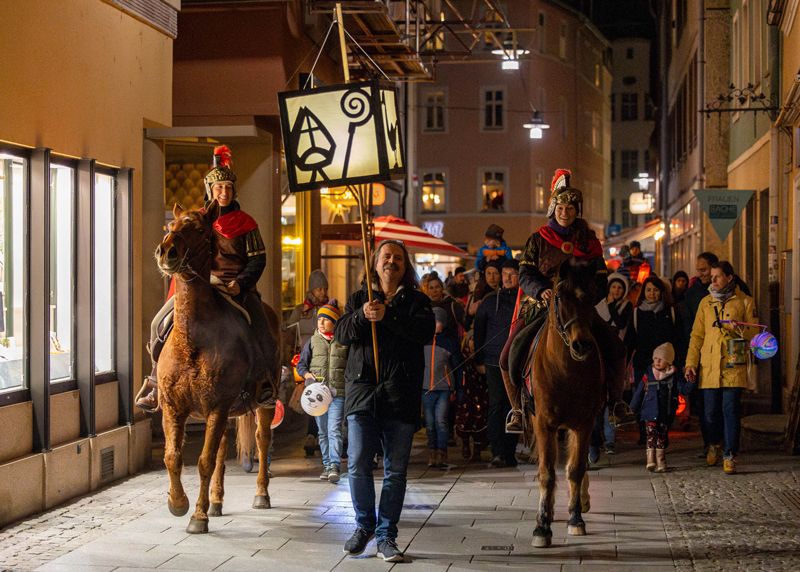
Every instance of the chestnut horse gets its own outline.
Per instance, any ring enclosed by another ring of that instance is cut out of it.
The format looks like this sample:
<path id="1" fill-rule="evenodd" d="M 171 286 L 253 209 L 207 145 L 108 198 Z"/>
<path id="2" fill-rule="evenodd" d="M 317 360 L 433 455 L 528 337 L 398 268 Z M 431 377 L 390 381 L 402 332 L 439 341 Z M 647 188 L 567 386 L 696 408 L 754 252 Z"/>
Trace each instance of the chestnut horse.
<path id="1" fill-rule="evenodd" d="M 189 416 L 206 419 L 205 441 L 198 462 L 200 489 L 195 511 L 187 528 L 188 533 L 208 533 L 208 516 L 221 516 L 224 492 L 223 485 L 227 447 L 226 428 L 228 418 L 255 410 L 257 421 L 256 439 L 260 462 L 254 508 L 270 508 L 268 489 L 267 458 L 271 437 L 270 424 L 275 410 L 258 407 L 255 401 L 264 383 L 277 382 L 280 372 L 278 337 L 279 321 L 274 311 L 264 304 L 269 329 L 268 340 L 257 340 L 242 313 L 226 300 L 210 282 L 214 246 L 213 223 L 220 211 L 215 200 L 206 211 L 184 211 L 177 203 L 173 210 L 174 221 L 169 224 L 168 232 L 154 253 L 161 272 L 176 277 L 174 326 L 159 357 L 158 374 L 165 440 L 165 463 L 171 479 L 167 505 L 174 516 L 184 516 L 189 510 L 189 501 L 180 482 L 185 424 Z"/>
<path id="2" fill-rule="evenodd" d="M 606 368 L 592 329 L 595 318 L 595 271 L 586 265 L 568 260 L 561 265 L 543 329 L 532 359 L 534 415 L 529 415 L 528 420 L 535 433 L 539 467 L 540 498 L 537 525 L 533 534 L 533 545 L 537 547 L 551 546 L 552 540 L 551 524 L 554 516 L 554 493 L 556 482 L 557 433 L 559 429 L 569 429 L 568 457 L 566 467 L 566 476 L 569 482 L 569 510 L 568 533 L 577 536 L 586 534 L 582 513 L 589 511 L 587 460 L 590 437 L 595 420 L 605 404 L 608 394 Z"/>

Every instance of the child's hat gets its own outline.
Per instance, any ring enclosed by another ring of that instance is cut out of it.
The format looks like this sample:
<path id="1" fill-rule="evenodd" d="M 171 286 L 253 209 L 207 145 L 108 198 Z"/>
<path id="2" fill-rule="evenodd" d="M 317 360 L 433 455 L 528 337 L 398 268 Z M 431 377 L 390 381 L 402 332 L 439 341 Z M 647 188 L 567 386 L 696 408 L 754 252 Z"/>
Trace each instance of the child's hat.
<path id="1" fill-rule="evenodd" d="M 501 241 L 503 240 L 504 229 L 496 224 L 490 224 L 485 233 L 485 237 L 488 238 L 495 239 Z"/>
<path id="2" fill-rule="evenodd" d="M 341 316 L 337 301 L 332 299 L 330 302 L 320 307 L 317 312 L 317 318 L 324 317 L 330 320 L 335 324 Z"/>
<path id="3" fill-rule="evenodd" d="M 439 307 L 433 308 L 433 312 L 436 322 L 442 323 L 443 325 L 447 325 L 447 312 L 443 308 Z"/>
<path id="4" fill-rule="evenodd" d="M 653 358 L 657 357 L 662 359 L 670 364 L 674 363 L 675 356 L 675 352 L 673 347 L 671 343 L 667 342 L 657 346 L 653 352 Z"/>

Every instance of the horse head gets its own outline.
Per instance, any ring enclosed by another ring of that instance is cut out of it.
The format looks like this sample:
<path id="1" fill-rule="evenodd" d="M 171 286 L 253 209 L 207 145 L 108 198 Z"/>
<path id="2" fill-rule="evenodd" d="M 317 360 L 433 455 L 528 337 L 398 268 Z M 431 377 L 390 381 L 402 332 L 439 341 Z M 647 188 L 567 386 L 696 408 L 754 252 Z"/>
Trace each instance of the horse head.
<path id="1" fill-rule="evenodd" d="M 591 326 L 594 314 L 594 305 L 596 288 L 594 271 L 588 264 L 570 259 L 562 263 L 559 268 L 558 279 L 554 288 L 554 294 L 551 304 L 551 315 L 554 326 L 560 337 L 569 350 L 570 355 L 575 361 L 582 362 L 588 359 L 597 346 L 591 330 Z"/>
<path id="2" fill-rule="evenodd" d="M 190 274 L 186 278 L 190 280 L 196 276 L 209 277 L 212 256 L 213 234 L 213 221 L 219 216 L 219 204 L 214 200 L 206 210 L 184 210 L 177 202 L 173 209 L 174 220 L 168 224 L 167 233 L 155 250 L 155 256 L 159 269 L 166 275 L 179 275 Z"/>

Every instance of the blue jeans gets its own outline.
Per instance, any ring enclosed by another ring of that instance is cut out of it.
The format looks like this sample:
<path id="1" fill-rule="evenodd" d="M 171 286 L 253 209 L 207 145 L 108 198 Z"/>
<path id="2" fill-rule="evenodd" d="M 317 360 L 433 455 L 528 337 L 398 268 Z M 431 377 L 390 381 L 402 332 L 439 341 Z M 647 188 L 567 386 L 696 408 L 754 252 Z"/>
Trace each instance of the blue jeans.
<path id="1" fill-rule="evenodd" d="M 716 445 L 723 443 L 724 458 L 732 458 L 738 453 L 740 434 L 742 388 L 719 388 L 717 389 L 702 389 L 704 401 L 704 410 L 707 429 L 710 444 Z"/>
<path id="2" fill-rule="evenodd" d="M 447 450 L 448 435 L 448 410 L 450 394 L 450 390 L 436 390 L 423 393 L 423 402 L 427 439 L 427 445 L 429 449 Z"/>
<path id="3" fill-rule="evenodd" d="M 374 531 L 378 541 L 389 539 L 397 539 L 397 526 L 403 506 L 406 488 L 407 469 L 415 430 L 414 424 L 392 419 L 377 419 L 368 415 L 357 415 L 353 414 L 348 416 L 348 466 L 350 490 L 357 526 L 368 531 Z M 383 450 L 384 476 L 377 516 L 375 510 L 376 499 L 373 474 L 373 459 L 375 452 L 380 450 L 382 444 Z"/>
<path id="4" fill-rule="evenodd" d="M 326 413 L 315 418 L 318 429 L 318 438 L 322 459 L 323 468 L 332 465 L 339 466 L 341 461 L 342 441 L 342 428 L 345 397 L 335 397 Z"/>

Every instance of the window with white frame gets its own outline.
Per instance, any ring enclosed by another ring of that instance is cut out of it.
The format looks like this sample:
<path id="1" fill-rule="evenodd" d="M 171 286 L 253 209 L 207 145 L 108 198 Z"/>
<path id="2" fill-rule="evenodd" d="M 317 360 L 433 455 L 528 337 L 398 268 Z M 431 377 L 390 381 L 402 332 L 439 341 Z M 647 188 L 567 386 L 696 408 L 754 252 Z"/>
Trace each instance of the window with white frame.
<path id="1" fill-rule="evenodd" d="M 544 174 L 540 169 L 536 175 L 536 183 L 534 193 L 534 212 L 545 212 L 547 205 L 546 193 L 544 185 Z"/>
<path id="2" fill-rule="evenodd" d="M 422 212 L 427 213 L 446 212 L 446 176 L 443 171 L 432 172 L 424 173 L 422 177 L 422 190 L 421 194 L 422 208 Z"/>
<path id="3" fill-rule="evenodd" d="M 26 302 L 27 269 L 26 216 L 27 209 L 26 186 L 27 160 L 8 154 L 0 153 L 0 218 L 2 222 L 0 230 L 0 311 L 0 391 L 26 388 L 26 371 L 25 364 L 28 352 L 27 335 Z"/>
<path id="4" fill-rule="evenodd" d="M 638 119 L 638 93 L 634 92 L 626 92 L 621 94 L 621 105 L 620 116 L 622 121 L 634 121 Z"/>
<path id="5" fill-rule="evenodd" d="M 482 212 L 503 212 L 505 209 L 506 175 L 504 171 L 496 170 L 484 170 L 482 174 L 481 188 Z"/>
<path id="6" fill-rule="evenodd" d="M 482 93 L 483 114 L 482 115 L 482 128 L 485 130 L 502 130 L 504 126 L 505 100 L 505 88 L 492 87 L 490 88 L 483 88 Z"/>
<path id="7" fill-rule="evenodd" d="M 443 91 L 427 92 L 424 97 L 425 118 L 424 131 L 429 132 L 441 132 L 445 131 L 446 127 L 445 123 L 446 119 L 446 110 L 445 94 Z"/>
<path id="8" fill-rule="evenodd" d="M 115 372 L 114 335 L 115 306 L 114 302 L 115 282 L 114 270 L 115 266 L 115 227 L 114 223 L 115 211 L 115 179 L 111 174 L 97 173 L 95 177 L 94 200 L 94 295 L 94 345 L 95 361 L 94 368 L 96 373 Z"/>
<path id="9" fill-rule="evenodd" d="M 49 378 L 51 382 L 74 379 L 72 368 L 74 325 L 75 244 L 74 240 L 75 224 L 74 216 L 76 172 L 71 166 L 52 164 L 50 171 L 50 224 L 49 271 L 50 283 L 49 287 L 50 311 L 50 367 Z"/>

